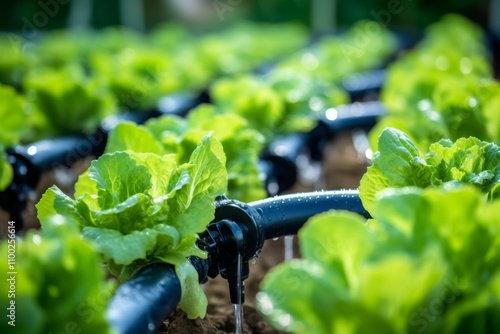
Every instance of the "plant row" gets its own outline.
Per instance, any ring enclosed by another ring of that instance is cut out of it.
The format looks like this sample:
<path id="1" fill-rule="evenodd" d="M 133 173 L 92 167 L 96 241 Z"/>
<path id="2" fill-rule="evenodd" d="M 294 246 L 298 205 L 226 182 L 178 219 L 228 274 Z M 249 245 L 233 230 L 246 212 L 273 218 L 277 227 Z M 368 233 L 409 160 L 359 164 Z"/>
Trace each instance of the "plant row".
<path id="1" fill-rule="evenodd" d="M 276 327 L 298 333 L 495 333 L 500 331 L 500 199 L 500 153 L 498 128 L 500 124 L 498 83 L 492 77 L 482 34 L 478 28 L 458 16 L 449 16 L 428 28 L 426 36 L 416 49 L 409 52 L 390 67 L 387 83 L 381 95 L 389 111 L 371 132 L 374 149 L 373 164 L 363 176 L 359 190 L 363 204 L 373 218 L 369 220 L 349 212 L 329 212 L 311 218 L 299 233 L 300 247 L 304 258 L 281 265 L 267 276 L 258 297 L 259 308 Z"/>
<path id="2" fill-rule="evenodd" d="M 270 141 L 278 134 L 312 129 L 319 112 L 329 107 L 348 102 L 348 95 L 338 87 L 340 78 L 324 78 L 318 73 L 335 72 L 339 63 L 349 61 L 345 54 L 329 55 L 330 49 L 355 47 L 351 38 L 374 22 L 362 22 L 338 37 L 326 37 L 312 47 L 287 57 L 283 55 L 304 45 L 305 35 L 298 27 L 291 25 L 265 26 L 243 25 L 215 34 L 188 38 L 185 31 L 175 27 L 162 27 L 142 39 L 131 32 L 113 29 L 96 34 L 69 32 L 53 32 L 42 38 L 32 51 L 23 53 L 22 43 L 3 46 L 8 51 L 14 50 L 19 57 L 19 63 L 3 64 L 4 83 L 11 83 L 14 87 L 0 86 L 0 93 L 6 101 L 0 108 L 0 114 L 7 130 L 0 137 L 1 144 L 6 147 L 39 139 L 76 133 L 94 131 L 104 118 L 124 109 L 145 111 L 157 108 L 163 96 L 176 93 L 197 94 L 208 86 L 214 105 L 211 112 L 200 112 L 198 117 L 204 117 L 207 125 L 222 122 L 230 123 L 229 129 L 251 128 L 261 133 L 245 136 L 250 148 L 259 149 L 265 143 Z M 381 30 L 379 35 L 371 39 L 361 59 L 370 59 L 350 65 L 348 74 L 382 64 L 395 49 L 394 37 L 387 30 Z M 12 171 L 3 155 L 0 171 L 0 189 L 5 189 L 12 181 Z M 252 73 L 253 69 L 282 55 L 283 59 L 263 78 Z M 315 68 L 306 65 L 301 72 L 287 65 L 291 60 L 304 59 L 305 66 L 311 57 L 315 59 Z M 185 84 L 171 86 L 168 82 L 178 77 L 185 77 Z M 225 72 L 224 67 L 236 60 L 243 64 Z M 93 47 L 85 48 L 80 44 L 83 40 Z M 163 65 L 169 58 L 174 58 L 169 66 Z M 18 82 L 13 79 L 16 73 L 21 73 Z M 202 75 L 204 79 L 200 81 L 193 75 Z M 196 54 L 196 59 L 185 54 Z M 232 116 L 219 115 L 236 114 Z"/>

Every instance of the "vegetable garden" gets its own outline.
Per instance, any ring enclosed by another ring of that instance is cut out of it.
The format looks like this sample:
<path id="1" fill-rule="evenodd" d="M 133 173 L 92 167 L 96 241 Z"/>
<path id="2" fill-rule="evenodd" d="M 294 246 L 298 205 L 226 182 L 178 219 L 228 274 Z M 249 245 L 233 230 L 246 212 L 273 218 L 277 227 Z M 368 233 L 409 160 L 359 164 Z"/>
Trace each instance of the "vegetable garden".
<path id="1" fill-rule="evenodd" d="M 416 43 L 373 22 L 362 20 L 348 30 L 311 41 L 307 31 L 298 25 L 242 23 L 221 31 L 194 36 L 177 25 L 164 25 L 144 35 L 122 29 L 109 28 L 99 32 L 49 31 L 27 49 L 23 41 L 12 45 L 10 36 L 0 36 L 0 165 L 0 198 L 2 233 L 0 268 L 9 283 L 0 285 L 0 306 L 8 315 L 0 325 L 1 333 L 395 333 L 500 333 L 500 83 L 494 78 L 490 54 L 483 30 L 461 16 L 450 14 L 430 26 Z M 372 32 L 360 48 L 359 32 Z"/>

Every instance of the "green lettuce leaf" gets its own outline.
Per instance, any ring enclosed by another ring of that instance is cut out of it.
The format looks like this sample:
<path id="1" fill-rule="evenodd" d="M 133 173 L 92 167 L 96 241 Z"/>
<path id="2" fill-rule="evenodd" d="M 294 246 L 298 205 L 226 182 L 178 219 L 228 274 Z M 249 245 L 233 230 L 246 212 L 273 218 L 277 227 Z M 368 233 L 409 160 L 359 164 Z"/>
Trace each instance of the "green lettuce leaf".
<path id="1" fill-rule="evenodd" d="M 172 154 L 162 155 L 124 151 L 105 154 L 92 163 L 88 171 L 81 175 L 75 187 L 75 200 L 71 199 L 54 186 L 47 191 L 37 205 L 39 219 L 43 223 L 52 214 L 56 213 L 69 217 L 78 223 L 85 238 L 96 244 L 111 272 L 122 280 L 128 279 L 144 266 L 153 262 L 163 261 L 174 265 L 181 281 L 182 293 L 181 307 L 185 310 L 190 318 L 203 317 L 207 308 L 199 306 L 206 302 L 206 298 L 199 286 L 196 272 L 188 260 L 189 256 L 205 257 L 207 255 L 196 246 L 197 235 L 205 230 L 206 226 L 214 217 L 214 201 L 217 196 L 225 193 L 227 185 L 227 176 L 225 168 L 225 157 L 221 145 L 214 136 L 208 135 L 203 138 L 186 163 L 178 163 L 178 157 Z M 194 299 L 200 303 L 193 303 Z"/>
<path id="2" fill-rule="evenodd" d="M 5 311 L 10 305 L 11 301 L 15 301 L 15 329 L 21 333 L 57 333 L 71 331 L 79 331 L 87 333 L 113 333 L 105 317 L 106 306 L 114 289 L 114 282 L 105 280 L 105 276 L 96 248 L 87 241 L 82 239 L 74 222 L 57 215 L 45 218 L 41 232 L 29 232 L 22 238 L 4 240 L 0 246 L 0 253 L 6 259 L 11 247 L 15 245 L 16 249 L 15 268 L 11 268 L 6 260 L 0 264 L 3 275 L 15 279 L 15 297 L 8 297 L 9 284 L 0 284 L 0 304 Z M 0 325 L 0 330 L 4 333 L 10 333 L 14 328 L 4 319 Z M 15 240 L 15 244 L 10 242 Z"/>
<path id="3" fill-rule="evenodd" d="M 226 167 L 228 175 L 228 188 L 227 195 L 231 198 L 247 202 L 264 198 L 266 194 L 257 169 L 257 162 L 265 140 L 260 133 L 248 127 L 246 120 L 236 114 L 220 114 L 214 106 L 206 104 L 199 106 L 191 111 L 186 119 L 171 115 L 149 120 L 143 127 L 129 122 L 121 122 L 110 134 L 106 152 L 129 150 L 135 152 L 151 152 L 164 154 L 169 153 L 175 154 L 178 163 L 187 163 L 192 153 L 203 136 L 212 130 L 214 135 L 222 144 L 226 158 Z"/>
<path id="4" fill-rule="evenodd" d="M 431 187 L 440 187 L 449 183 L 456 185 L 465 184 L 470 184 L 477 187 L 491 198 L 499 197 L 500 171 L 500 147 L 492 143 L 483 142 L 476 138 L 460 138 L 455 142 L 444 140 L 431 144 L 426 155 L 422 155 L 415 145 L 405 133 L 392 128 L 386 128 L 380 135 L 378 144 L 379 150 L 373 155 L 373 164 L 364 175 L 360 183 L 360 196 L 366 209 L 371 212 L 378 192 L 386 188 L 401 188 L 407 186 L 414 186 L 422 188 Z"/>

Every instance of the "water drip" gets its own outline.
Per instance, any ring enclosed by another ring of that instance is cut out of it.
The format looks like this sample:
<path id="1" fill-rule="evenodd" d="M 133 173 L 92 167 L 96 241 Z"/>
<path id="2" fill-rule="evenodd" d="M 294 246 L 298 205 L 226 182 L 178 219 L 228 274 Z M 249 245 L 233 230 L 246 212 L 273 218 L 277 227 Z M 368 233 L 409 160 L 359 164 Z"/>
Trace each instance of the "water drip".
<path id="1" fill-rule="evenodd" d="M 293 247 L 293 243 L 294 239 L 293 235 L 289 235 L 291 236 L 286 236 L 284 239 L 284 258 L 286 262 L 287 262 L 293 259 L 294 254 Z"/>
<path id="2" fill-rule="evenodd" d="M 243 310 L 241 297 L 243 292 L 242 269 L 242 257 L 241 253 L 238 253 L 237 262 L 237 274 L 236 281 L 237 299 L 237 303 L 233 305 L 233 309 L 235 317 L 235 334 L 243 334 Z"/>

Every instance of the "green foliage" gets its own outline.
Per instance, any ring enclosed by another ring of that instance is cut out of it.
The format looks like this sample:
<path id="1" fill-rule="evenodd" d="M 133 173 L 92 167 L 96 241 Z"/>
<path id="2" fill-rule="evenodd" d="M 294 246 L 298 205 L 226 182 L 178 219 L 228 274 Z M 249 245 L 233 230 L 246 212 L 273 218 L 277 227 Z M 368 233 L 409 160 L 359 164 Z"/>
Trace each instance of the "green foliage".
<path id="1" fill-rule="evenodd" d="M 425 152 L 431 143 L 443 138 L 455 140 L 461 137 L 474 136 L 486 141 L 499 141 L 500 116 L 492 110 L 498 110 L 500 103 L 500 85 L 491 78 L 492 72 L 481 29 L 464 18 L 454 15 L 449 15 L 430 27 L 425 38 L 416 49 L 408 53 L 390 67 L 381 100 L 387 105 L 389 115 L 383 118 L 371 132 L 370 137 L 372 146 L 376 151 L 376 138 L 385 127 L 394 127 L 404 131 L 412 138 L 420 149 Z"/>
<path id="2" fill-rule="evenodd" d="M 314 78 L 303 73 L 299 73 L 287 70 L 274 70 L 265 79 L 272 89 L 275 90 L 284 102 L 284 112 L 278 125 L 279 132 L 285 133 L 300 132 L 306 132 L 312 130 L 316 125 L 319 114 L 323 111 L 329 108 L 348 103 L 350 98 L 347 93 L 336 85 L 322 80 Z"/>
<path id="3" fill-rule="evenodd" d="M 37 334 L 71 332 L 94 333 L 113 333 L 104 316 L 108 301 L 114 289 L 113 281 L 105 281 L 104 269 L 100 266 L 100 261 L 96 248 L 87 241 L 82 240 L 74 222 L 57 215 L 45 217 L 42 232 L 28 232 L 24 238 L 10 239 L 4 240 L 0 246 L 0 253 L 3 259 L 0 264 L 3 279 L 0 288 L 0 303 L 5 315 L 13 300 L 15 304 L 15 328 L 7 323 L 13 319 L 4 318 L 0 325 L 0 332 L 11 333 L 14 328 L 18 333 L 30 333 Z M 15 247 L 15 262 L 13 270 L 8 262 L 8 254 L 12 254 L 12 247 Z M 11 283 L 15 283 L 15 289 L 11 290 Z"/>
<path id="4" fill-rule="evenodd" d="M 0 133 L 0 143 L 7 147 L 18 144 L 25 134 L 27 129 L 26 124 L 28 120 L 26 103 L 24 98 L 16 93 L 12 87 L 0 85 L 0 118 L 2 121 L 2 130 Z"/>
<path id="5" fill-rule="evenodd" d="M 27 126 L 26 125 L 28 118 L 26 112 L 26 104 L 23 97 L 19 96 L 14 89 L 8 86 L 4 86 L 0 85 L 0 118 L 2 121 L 2 130 L 0 133 L 0 191 L 5 190 L 11 183 L 13 179 L 13 170 L 7 159 L 5 149 L 19 143 L 22 137 L 26 135 Z"/>
<path id="6" fill-rule="evenodd" d="M 38 66 L 47 66 L 56 69 L 60 69 L 66 66 L 77 64 L 87 65 L 88 61 L 88 55 L 90 51 L 95 43 L 97 36 L 86 30 L 55 30 L 43 35 L 34 47 L 35 54 L 33 56 Z"/>
<path id="7" fill-rule="evenodd" d="M 94 53 L 91 59 L 91 65 L 95 75 L 98 77 L 104 77 L 108 83 L 120 106 L 126 108 L 134 110 L 147 110 L 156 107 L 160 98 L 183 89 L 184 85 L 181 74 L 177 68 L 172 57 L 165 53 L 152 50 L 136 49 L 127 48 L 114 54 L 102 53 Z"/>
<path id="8" fill-rule="evenodd" d="M 213 135 L 221 142 L 226 156 L 226 165 L 228 180 L 227 196 L 241 201 L 248 202 L 264 198 L 266 194 L 257 169 L 257 163 L 264 141 L 262 135 L 255 130 L 248 128 L 246 120 L 234 114 L 218 114 L 214 106 L 208 105 L 202 105 L 190 111 L 186 119 L 173 115 L 169 115 L 150 120 L 143 127 L 127 122 L 120 123 L 110 134 L 105 152 L 111 152 L 129 150 L 133 152 L 149 152 L 159 154 L 176 153 L 177 163 L 184 163 L 188 161 L 191 154 L 200 140 L 206 133 L 213 131 Z"/>
<path id="9" fill-rule="evenodd" d="M 361 216 L 347 212 L 329 212 L 311 218 L 299 232 L 300 247 L 304 257 L 279 266 L 266 276 L 258 300 L 258 307 L 277 328 L 298 333 L 372 333 L 376 334 L 421 333 L 492 333 L 500 331 L 498 315 L 500 311 L 500 221 L 499 217 L 500 201 L 487 202 L 483 194 L 471 187 L 445 189 L 441 188 L 424 190 L 417 188 L 389 189 L 381 195 L 373 210 L 373 219 L 366 224 Z"/>
<path id="10" fill-rule="evenodd" d="M 256 78 L 249 76 L 242 76 L 234 78 L 226 78 L 216 81 L 211 88 L 211 95 L 215 103 L 223 113 L 234 113 L 246 119 L 249 123 L 250 127 L 258 130 L 265 136 L 268 141 L 271 140 L 277 130 L 278 125 L 284 114 L 284 103 L 280 96 L 271 88 L 265 83 Z"/>
<path id="11" fill-rule="evenodd" d="M 315 78 L 332 83 L 340 83 L 343 78 L 347 75 L 379 67 L 383 65 L 395 50 L 397 46 L 396 40 L 390 31 L 380 24 L 373 21 L 359 21 L 344 33 L 337 36 L 330 36 L 322 38 L 314 49 L 304 51 L 294 55 L 279 64 L 277 68 L 287 69 L 294 72 L 304 73 Z"/>
<path id="12" fill-rule="evenodd" d="M 256 69 L 260 65 L 272 61 L 281 56 L 305 46 L 308 38 L 307 32 L 302 26 L 294 24 L 259 24 L 247 22 L 243 22 L 231 26 L 225 30 L 203 36 L 197 40 L 193 45 L 197 59 L 207 69 L 212 73 L 211 77 L 214 78 L 224 75 L 239 74 L 248 73 Z"/>
<path id="13" fill-rule="evenodd" d="M 104 82 L 94 78 L 87 78 L 79 66 L 56 70 L 45 68 L 30 72 L 25 79 L 24 84 L 28 97 L 34 108 L 33 120 L 36 133 L 35 138 L 48 137 L 94 130 L 104 117 L 116 112 L 115 102 Z"/>
<path id="14" fill-rule="evenodd" d="M 5 151 L 5 147 L 0 142 L 0 191 L 2 191 L 6 189 L 11 183 L 13 179 L 13 170 L 7 158 L 6 152 Z"/>
<path id="15" fill-rule="evenodd" d="M 225 168 L 225 157 L 220 143 L 212 136 L 206 136 L 192 153 L 188 163 L 178 164 L 175 154 L 160 155 L 149 153 L 117 152 L 104 155 L 92 163 L 88 171 L 81 175 L 75 187 L 75 200 L 71 199 L 54 186 L 47 191 L 37 205 L 38 216 L 43 225 L 46 219 L 55 213 L 70 217 L 80 225 L 84 237 L 96 244 L 111 272 L 122 280 L 129 278 L 146 265 L 153 262 L 166 262 L 174 265 L 182 287 L 182 297 L 180 306 L 190 318 L 203 317 L 206 311 L 207 300 L 199 285 L 197 272 L 188 260 L 189 256 L 206 257 L 205 253 L 196 246 L 197 234 L 203 232 L 214 216 L 214 201 L 216 196 L 225 193 L 227 185 L 227 176 Z"/>
<path id="16" fill-rule="evenodd" d="M 163 23 L 156 27 L 148 34 L 148 38 L 151 44 L 159 49 L 167 52 L 177 48 L 185 42 L 191 38 L 190 33 L 186 29 L 186 28 L 178 24 L 167 22 L 168 23 Z"/>
<path id="17" fill-rule="evenodd" d="M 455 142 L 448 140 L 442 140 L 431 145 L 428 149 L 428 153 L 424 155 L 420 153 L 415 144 L 401 131 L 391 128 L 386 128 L 380 136 L 378 144 L 379 150 L 373 155 L 373 164 L 364 175 L 360 184 L 360 194 L 364 207 L 371 212 L 376 201 L 377 194 L 386 188 L 400 188 L 408 186 L 414 186 L 422 188 L 433 187 L 442 187 L 447 184 L 458 185 L 470 184 L 475 186 L 492 198 L 500 198 L 500 147 L 492 143 L 484 142 L 472 137 L 459 139 Z"/>
<path id="18" fill-rule="evenodd" d="M 235 114 L 245 118 L 248 122 L 250 127 L 259 131 L 265 136 L 267 142 L 271 141 L 276 135 L 297 132 L 306 132 L 312 129 L 316 125 L 319 113 L 327 108 L 348 102 L 348 95 L 335 85 L 327 83 L 303 73 L 297 73 L 287 70 L 277 70 L 272 72 L 264 80 L 248 76 L 229 77 L 218 80 L 211 87 L 211 95 L 220 113 L 227 114 Z"/>
<path id="19" fill-rule="evenodd" d="M 94 35 L 94 44 L 88 45 L 91 54 L 96 53 L 100 53 L 102 52 L 111 55 L 116 54 L 126 49 L 134 49 L 134 50 L 143 48 L 147 46 L 147 41 L 142 34 L 132 30 L 117 26 L 115 27 L 107 27 L 99 31 L 99 33 Z"/>
<path id="20" fill-rule="evenodd" d="M 325 38 L 313 49 L 288 58 L 278 63 L 275 69 L 263 78 L 259 79 L 245 75 L 220 79 L 211 86 L 211 96 L 222 112 L 237 114 L 246 118 L 252 127 L 263 133 L 267 141 L 271 141 L 276 134 L 284 134 L 300 131 L 310 131 L 316 124 L 318 113 L 328 108 L 348 102 L 348 95 L 336 86 L 346 75 L 380 66 L 395 49 L 395 41 L 393 36 L 379 25 L 373 22 L 361 22 L 340 37 Z M 376 35 L 372 29 L 377 29 Z M 350 55 L 353 51 L 356 55 Z"/>
<path id="21" fill-rule="evenodd" d="M 25 45 L 25 41 L 23 37 L 13 33 L 0 33 L 0 84 L 5 84 L 17 87 L 21 84 L 23 75 L 29 67 L 29 63 L 28 59 L 25 55 L 25 50 L 22 49 Z"/>

